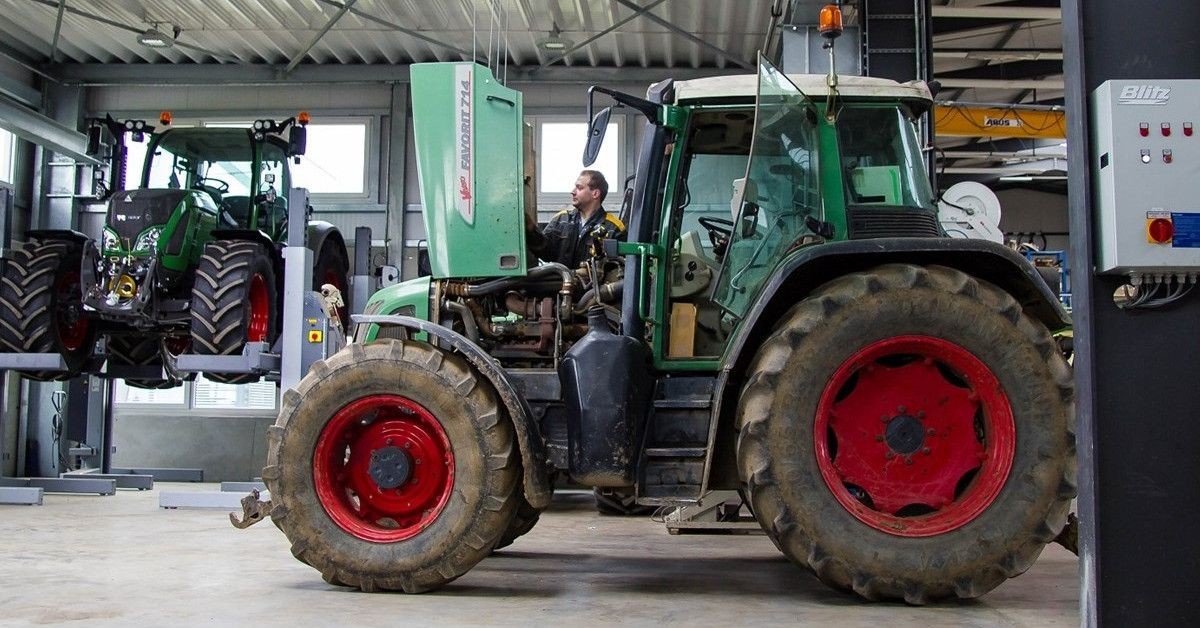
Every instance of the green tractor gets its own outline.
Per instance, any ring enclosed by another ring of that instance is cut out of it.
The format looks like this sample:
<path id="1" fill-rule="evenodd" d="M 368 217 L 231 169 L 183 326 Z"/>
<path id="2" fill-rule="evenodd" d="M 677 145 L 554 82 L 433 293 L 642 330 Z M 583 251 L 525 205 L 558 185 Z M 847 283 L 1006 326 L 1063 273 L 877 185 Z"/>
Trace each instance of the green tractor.
<path id="1" fill-rule="evenodd" d="M 6 258 L 0 288 L 0 349 L 8 352 L 58 354 L 65 369 L 20 371 L 34 380 L 62 380 L 101 371 L 104 357 L 96 352 L 97 340 L 104 337 L 109 377 L 123 377 L 128 385 L 145 388 L 170 388 L 195 375 L 174 371 L 174 358 L 183 353 L 220 356 L 241 354 L 247 342 L 273 343 L 281 330 L 283 266 L 281 251 L 287 232 L 287 197 L 292 185 L 289 161 L 305 153 L 306 128 L 295 120 L 257 120 L 251 129 L 210 127 L 172 128 L 159 132 L 139 119 L 120 122 L 109 117 L 91 122 L 88 150 L 98 155 L 110 141 L 110 180 L 97 182 L 109 205 L 101 239 L 97 241 L 75 230 L 31 231 L 27 242 Z M 307 225 L 307 243 L 315 250 L 314 290 L 328 282 L 345 292 L 349 260 L 343 238 L 334 225 L 314 220 Z M 123 136 L 148 144 L 140 181 L 127 187 L 124 181 L 129 153 Z M 226 384 L 258 381 L 258 374 L 209 372 L 206 377 Z"/>
<path id="2" fill-rule="evenodd" d="M 258 505 L 291 540 L 293 554 L 333 583 L 367 590 L 429 591 L 445 585 L 532 528 L 550 502 L 554 477 L 633 496 L 638 505 L 685 506 L 714 490 L 743 490 L 763 530 L 784 554 L 831 586 L 866 598 L 919 604 L 947 597 L 976 598 L 1027 569 L 1065 525 L 1076 484 L 1072 376 L 1049 331 L 1069 323 L 1060 304 L 1026 259 L 992 242 L 948 238 L 940 228 L 915 124 L 932 103 L 926 85 L 847 76 L 831 91 L 824 76 L 786 76 L 763 60 L 758 75 L 655 83 L 644 98 L 593 87 L 645 119 L 637 169 L 623 196 L 628 241 L 606 241 L 578 268 L 535 262 L 525 253 L 529 143 L 523 139 L 521 96 L 473 64 L 420 64 L 412 67 L 414 128 L 432 275 L 385 288 L 369 299 L 350 346 L 314 367 L 295 390 L 286 391 L 262 475 L 272 502 Z M 592 115 L 587 156 L 595 156 L 612 109 Z"/>

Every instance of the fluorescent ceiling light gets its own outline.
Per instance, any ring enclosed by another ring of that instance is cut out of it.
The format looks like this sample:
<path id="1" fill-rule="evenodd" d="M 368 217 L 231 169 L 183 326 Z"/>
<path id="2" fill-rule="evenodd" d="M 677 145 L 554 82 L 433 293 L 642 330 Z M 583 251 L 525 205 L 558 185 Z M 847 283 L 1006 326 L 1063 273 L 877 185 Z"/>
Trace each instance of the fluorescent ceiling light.
<path id="1" fill-rule="evenodd" d="M 138 35 L 138 42 L 145 46 L 153 48 L 168 48 L 174 45 L 177 34 L 177 30 L 173 29 L 172 34 L 165 33 L 157 28 L 150 28 Z"/>
<path id="2" fill-rule="evenodd" d="M 574 42 L 566 38 L 562 37 L 560 30 L 555 23 L 548 37 L 538 41 L 537 45 L 545 51 L 554 52 L 561 52 L 571 48 Z"/>

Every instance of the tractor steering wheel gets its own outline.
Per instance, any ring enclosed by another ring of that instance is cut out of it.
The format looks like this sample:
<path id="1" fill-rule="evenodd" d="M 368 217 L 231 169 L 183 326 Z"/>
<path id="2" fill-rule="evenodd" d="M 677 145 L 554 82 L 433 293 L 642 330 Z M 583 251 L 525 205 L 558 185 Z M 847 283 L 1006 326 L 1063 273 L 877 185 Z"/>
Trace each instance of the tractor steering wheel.
<path id="1" fill-rule="evenodd" d="M 219 195 L 225 195 L 230 189 L 230 185 L 226 182 L 219 179 L 208 177 L 198 177 L 193 184 L 194 188 L 206 191 L 215 192 Z"/>
<path id="2" fill-rule="evenodd" d="M 697 221 L 701 226 L 707 230 L 709 240 L 713 247 L 713 253 L 718 258 L 722 256 L 729 244 L 733 232 L 734 222 L 731 220 L 704 216 L 698 218 Z"/>

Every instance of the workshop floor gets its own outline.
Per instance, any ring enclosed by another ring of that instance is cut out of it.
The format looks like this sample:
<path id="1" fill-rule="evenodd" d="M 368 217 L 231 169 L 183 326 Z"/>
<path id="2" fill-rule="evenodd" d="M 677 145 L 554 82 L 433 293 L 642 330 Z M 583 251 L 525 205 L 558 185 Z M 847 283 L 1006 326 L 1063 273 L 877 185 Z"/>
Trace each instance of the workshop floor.
<path id="1" fill-rule="evenodd" d="M 111 497 L 46 494 L 44 506 L 0 506 L 0 625 L 173 626 L 206 625 L 230 626 L 535 625 L 594 625 L 599 623 L 716 625 L 975 626 L 1078 626 L 1077 560 L 1059 546 L 1050 546 L 1030 571 L 978 600 L 918 608 L 897 604 L 871 604 L 828 589 L 807 573 L 789 563 L 761 535 L 671 536 L 661 525 L 645 519 L 600 517 L 594 513 L 590 493 L 561 495 L 532 532 L 439 592 L 424 595 L 368 594 L 326 585 L 315 571 L 292 558 L 283 534 L 267 522 L 242 531 L 232 528 L 224 511 L 166 510 L 158 508 L 158 491 L 121 491 Z M 160 490 L 216 490 L 212 485 L 158 484 Z"/>

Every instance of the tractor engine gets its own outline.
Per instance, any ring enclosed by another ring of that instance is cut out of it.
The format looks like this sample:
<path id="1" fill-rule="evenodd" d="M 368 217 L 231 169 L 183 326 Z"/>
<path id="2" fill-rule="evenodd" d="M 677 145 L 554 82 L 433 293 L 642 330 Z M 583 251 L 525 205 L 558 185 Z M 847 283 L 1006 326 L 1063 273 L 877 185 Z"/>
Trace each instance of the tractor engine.
<path id="1" fill-rule="evenodd" d="M 617 304 L 621 294 L 623 267 L 621 260 L 596 255 L 574 270 L 555 262 L 534 267 L 525 277 L 509 277 L 477 283 L 450 281 L 440 283 L 438 305 L 442 321 L 465 335 L 507 365 L 555 366 L 565 351 L 588 332 L 587 313 L 592 306 L 602 306 L 615 328 L 619 318 Z"/>

